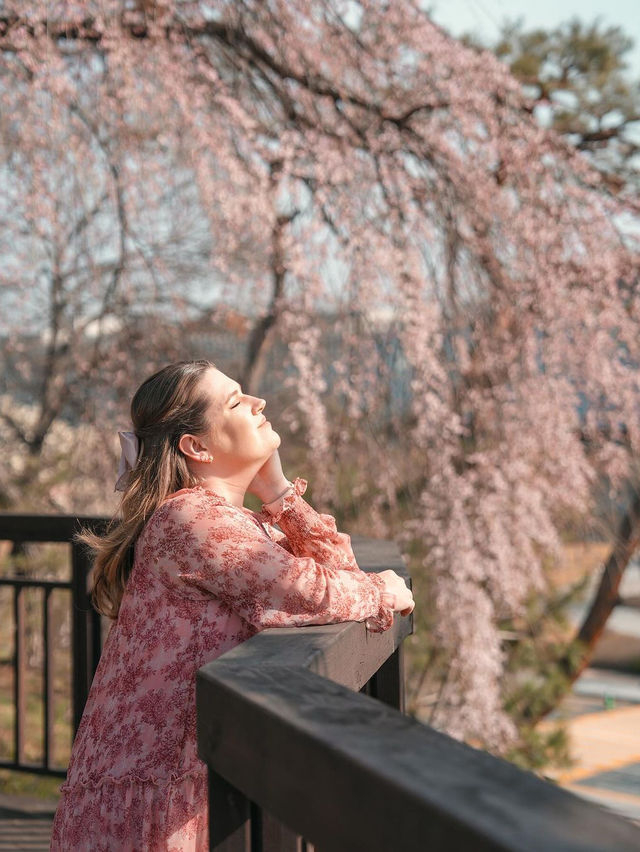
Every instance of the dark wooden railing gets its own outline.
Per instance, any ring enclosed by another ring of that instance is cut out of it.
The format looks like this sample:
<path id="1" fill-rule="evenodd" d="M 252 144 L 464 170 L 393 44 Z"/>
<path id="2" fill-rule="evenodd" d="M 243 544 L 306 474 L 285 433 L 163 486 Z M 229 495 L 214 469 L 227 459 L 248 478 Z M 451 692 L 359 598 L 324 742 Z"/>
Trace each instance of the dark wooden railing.
<path id="1" fill-rule="evenodd" d="M 74 517 L 63 515 L 28 515 L 0 513 L 0 541 L 8 541 L 18 546 L 34 542 L 60 542 L 69 544 L 72 577 L 68 580 L 47 580 L 14 575 L 0 577 L 0 586 L 13 588 L 13 607 L 14 650 L 13 657 L 14 754 L 12 760 L 0 759 L 0 767 L 61 777 L 66 776 L 66 768 L 52 765 L 53 735 L 53 651 L 56 643 L 52 633 L 52 597 L 56 590 L 70 590 L 72 631 L 71 652 L 72 737 L 78 727 L 101 651 L 101 630 L 100 617 L 91 605 L 87 589 L 87 578 L 91 566 L 86 550 L 72 539 L 82 527 L 98 530 L 104 527 L 107 519 L 92 516 Z M 43 713 L 43 761 L 38 764 L 26 762 L 24 754 L 25 702 L 25 639 L 26 635 L 24 593 L 28 589 L 42 589 L 42 614 L 41 625 L 44 651 L 42 687 Z"/>
<path id="2" fill-rule="evenodd" d="M 444 735 L 402 713 L 402 642 L 410 632 L 410 619 L 397 617 L 393 628 L 382 634 L 371 634 L 359 623 L 263 631 L 199 670 L 197 677 L 198 753 L 209 769 L 210 845 L 212 852 L 339 852 L 435 852 L 500 850 L 621 852 L 640 849 L 640 828 L 513 765 Z M 353 538 L 354 552 L 363 570 L 404 569 L 392 544 Z"/>
<path id="3" fill-rule="evenodd" d="M 216 852 L 404 852 L 458 850 L 500 850 L 621 852 L 640 849 L 640 830 L 629 822 L 486 753 L 456 741 L 404 715 L 402 642 L 412 630 L 412 619 L 397 616 L 393 628 L 380 635 L 367 632 L 362 623 L 265 630 L 200 669 L 197 675 L 198 749 L 210 770 L 210 848 Z M 63 776 L 65 770 L 51 766 L 51 595 L 59 588 L 72 590 L 73 730 L 77 728 L 101 650 L 101 624 L 87 597 L 88 557 L 72 539 L 81 526 L 102 527 L 104 518 L 0 514 L 0 541 L 69 543 L 73 577 L 68 581 L 3 576 L 0 583 L 13 588 L 14 646 L 15 760 L 0 762 L 2 767 Z M 23 749 L 24 588 L 36 586 L 43 590 L 42 618 L 45 658 L 43 670 L 44 726 L 44 760 L 40 766 L 25 763 Z M 352 537 L 358 563 L 368 572 L 391 568 L 410 579 L 393 543 Z"/>

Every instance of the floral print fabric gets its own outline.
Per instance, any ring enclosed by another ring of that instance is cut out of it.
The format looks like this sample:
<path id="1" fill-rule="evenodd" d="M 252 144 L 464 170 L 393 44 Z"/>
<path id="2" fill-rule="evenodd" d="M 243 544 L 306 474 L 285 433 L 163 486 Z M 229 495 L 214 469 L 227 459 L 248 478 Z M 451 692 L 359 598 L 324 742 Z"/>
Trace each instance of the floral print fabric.
<path id="1" fill-rule="evenodd" d="M 204 487 L 184 489 L 170 496 L 149 520 L 136 542 L 134 563 L 117 618 L 108 634 L 73 747 L 67 775 L 54 821 L 51 852 L 198 850 L 208 850 L 207 769 L 197 756 L 196 737 L 195 676 L 197 669 L 265 628 L 364 620 L 369 630 L 381 633 L 393 624 L 393 612 L 381 602 L 385 584 L 379 576 L 361 571 L 355 560 L 348 535 L 338 532 L 333 516 L 317 513 L 302 497 L 308 483 L 298 477 L 290 494 L 259 513 L 237 507 Z"/>

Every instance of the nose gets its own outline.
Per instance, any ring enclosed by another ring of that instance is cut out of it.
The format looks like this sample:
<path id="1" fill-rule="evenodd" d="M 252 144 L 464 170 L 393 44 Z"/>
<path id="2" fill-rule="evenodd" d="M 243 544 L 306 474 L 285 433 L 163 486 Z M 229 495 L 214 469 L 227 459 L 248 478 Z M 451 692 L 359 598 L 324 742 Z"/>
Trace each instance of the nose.
<path id="1" fill-rule="evenodd" d="M 260 398 L 256 398 L 253 407 L 254 413 L 261 413 L 264 408 L 266 404 L 265 400 Z"/>

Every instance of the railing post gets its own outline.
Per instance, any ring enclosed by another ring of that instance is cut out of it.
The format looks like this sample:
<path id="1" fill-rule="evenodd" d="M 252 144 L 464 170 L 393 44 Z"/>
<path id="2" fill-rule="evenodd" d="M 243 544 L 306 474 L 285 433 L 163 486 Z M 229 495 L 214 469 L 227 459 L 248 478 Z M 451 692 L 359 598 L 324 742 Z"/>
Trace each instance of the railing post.
<path id="1" fill-rule="evenodd" d="M 252 850 L 251 837 L 251 823 L 250 800 L 217 773 L 209 769 L 209 835 L 211 852 L 260 852 L 260 848 Z"/>
<path id="2" fill-rule="evenodd" d="M 263 852 L 308 852 L 312 847 L 304 841 L 304 839 L 274 817 L 268 811 L 260 810 L 260 827 L 262 842 L 261 848 Z"/>
<path id="3" fill-rule="evenodd" d="M 93 656 L 90 652 L 90 629 L 92 608 L 87 590 L 87 580 L 90 564 L 84 548 L 72 541 L 71 545 L 72 565 L 72 624 L 73 646 L 73 726 L 74 736 L 79 726 L 91 683 L 92 675 L 89 664 Z"/>
<path id="4" fill-rule="evenodd" d="M 54 691 L 53 650 L 54 644 L 52 626 L 52 588 L 44 588 L 43 593 L 43 633 L 44 645 L 43 680 L 44 712 L 43 716 L 44 750 L 44 767 L 49 771 L 52 761 L 52 750 L 54 727 L 54 714 L 53 710 L 54 698 Z"/>
<path id="5" fill-rule="evenodd" d="M 89 654 L 90 666 L 90 683 L 91 681 L 99 663 L 102 649 L 102 629 L 101 614 L 91 606 L 90 619 L 90 634 L 89 638 L 91 653 Z"/>
<path id="6" fill-rule="evenodd" d="M 387 659 L 369 681 L 366 694 L 380 700 L 405 714 L 404 665 L 404 652 L 403 645 L 399 645 L 396 649 Z"/>
<path id="7" fill-rule="evenodd" d="M 15 710 L 14 729 L 14 762 L 19 765 L 24 759 L 24 721 L 26 717 L 25 712 L 25 671 L 26 667 L 25 638 L 25 621 L 24 590 L 22 586 L 16 586 L 14 590 L 14 653 L 15 657 L 14 680 L 14 706 Z"/>

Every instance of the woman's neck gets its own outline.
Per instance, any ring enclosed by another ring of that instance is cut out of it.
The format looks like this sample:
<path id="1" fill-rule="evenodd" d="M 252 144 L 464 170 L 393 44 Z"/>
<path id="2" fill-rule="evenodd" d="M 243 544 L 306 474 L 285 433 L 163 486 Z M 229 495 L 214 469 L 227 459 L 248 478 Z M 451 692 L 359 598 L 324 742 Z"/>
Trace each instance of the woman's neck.
<path id="1" fill-rule="evenodd" d="M 246 477 L 239 476 L 233 477 L 221 477 L 213 475 L 199 476 L 199 483 L 205 488 L 214 492 L 235 506 L 242 508 L 244 504 L 244 499 L 250 479 L 247 481 Z"/>

